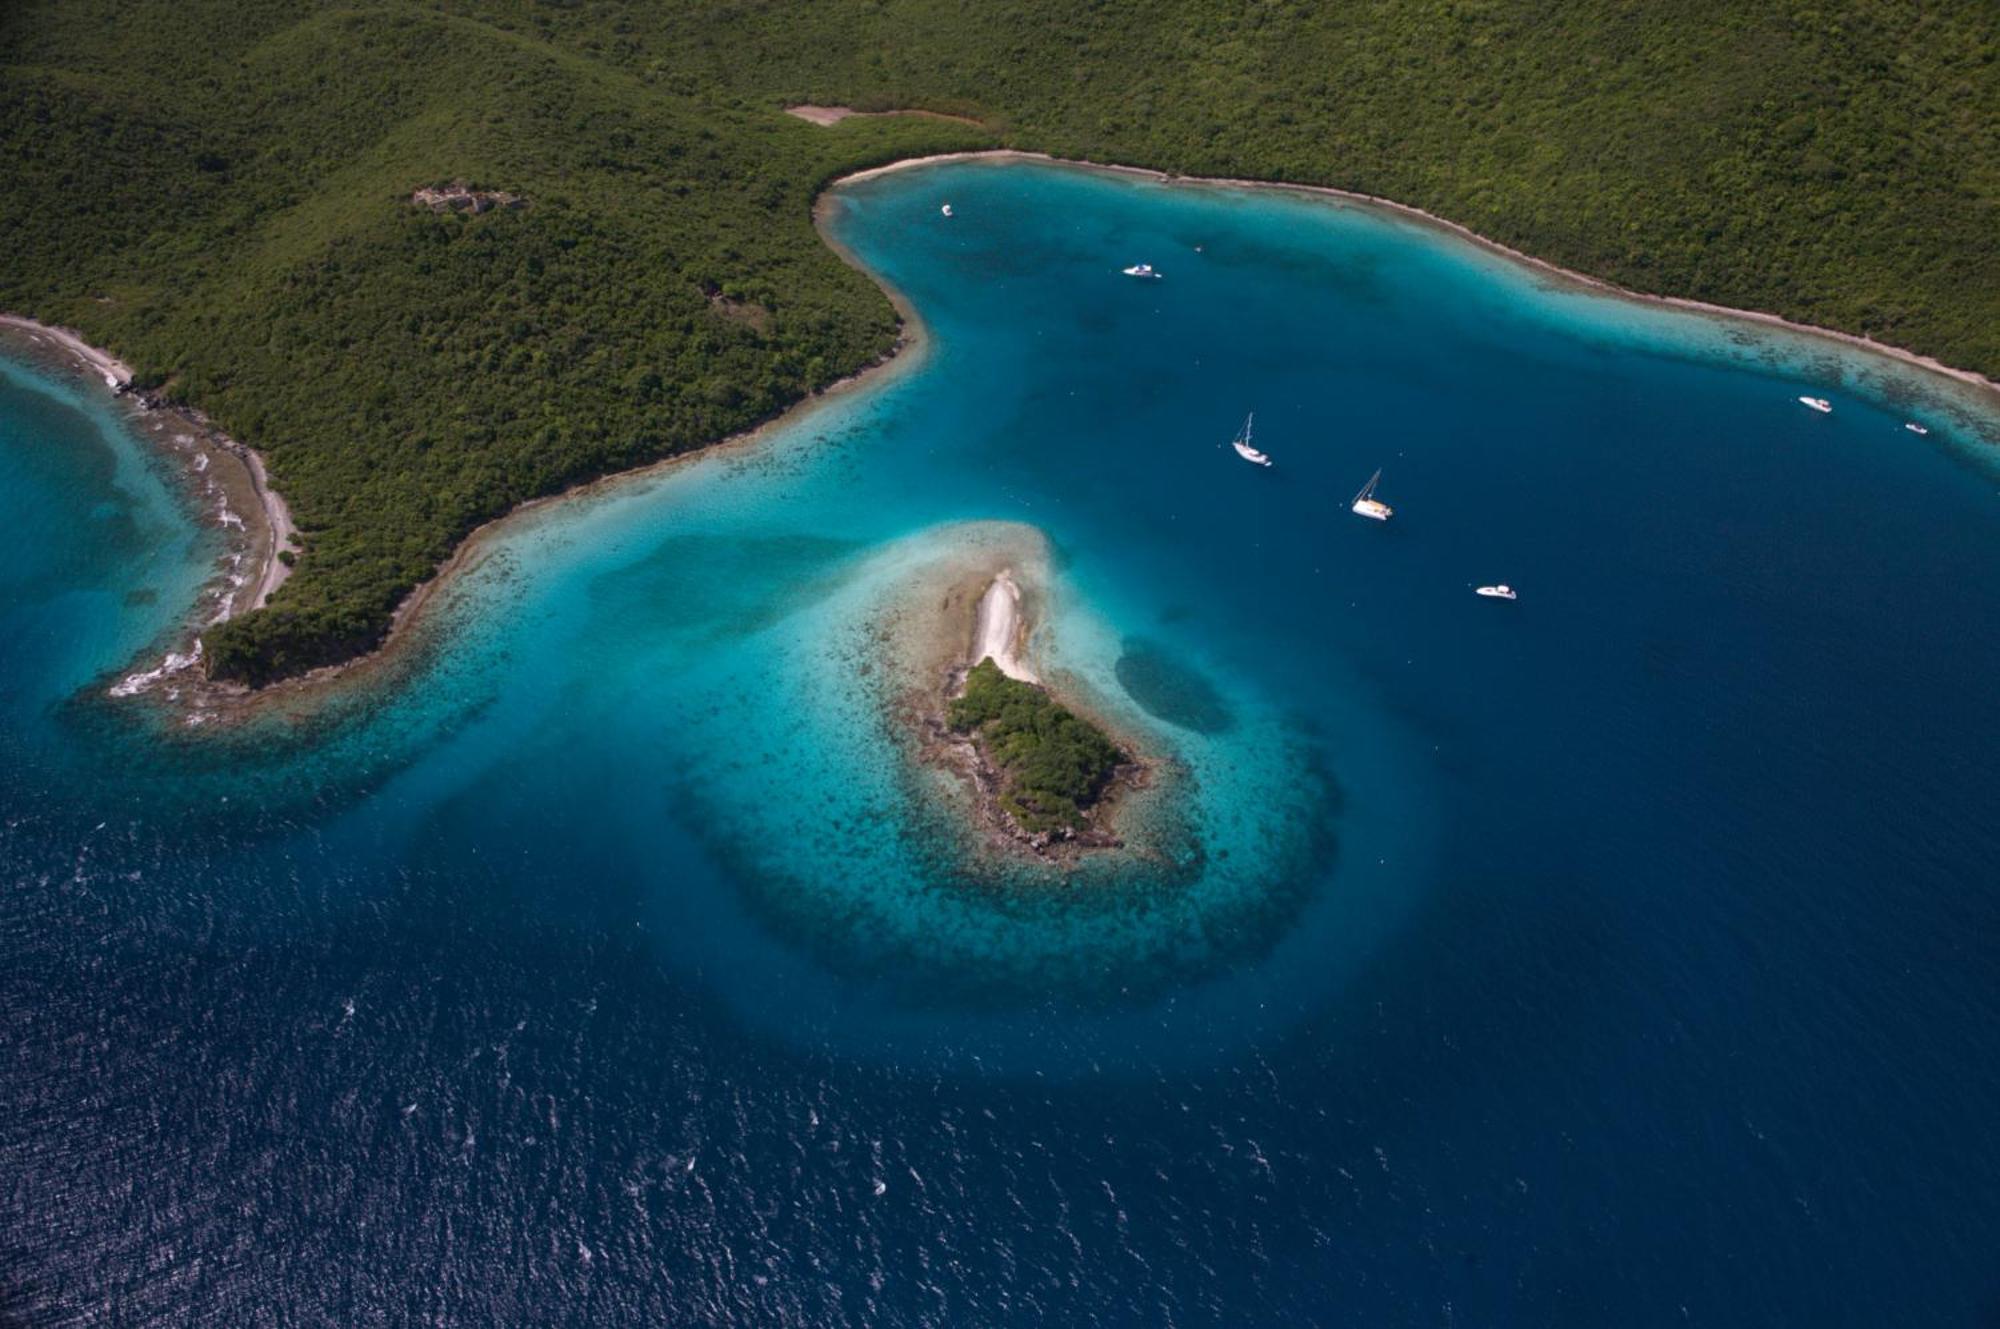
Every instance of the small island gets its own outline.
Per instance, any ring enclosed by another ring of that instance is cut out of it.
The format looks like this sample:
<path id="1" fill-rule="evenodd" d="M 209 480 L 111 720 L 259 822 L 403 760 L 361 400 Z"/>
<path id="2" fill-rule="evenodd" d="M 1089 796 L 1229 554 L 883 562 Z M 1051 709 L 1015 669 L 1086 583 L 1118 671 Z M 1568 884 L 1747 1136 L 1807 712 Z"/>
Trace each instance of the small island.
<path id="1" fill-rule="evenodd" d="M 1088 858 L 1109 873 L 1124 859 L 1182 862 L 1185 829 L 1179 766 L 1168 744 L 1124 698 L 1109 669 L 1092 663 L 1094 652 L 1058 649 L 1054 629 L 1072 623 L 1079 645 L 1102 635 L 1085 606 L 1059 607 L 1061 592 L 1046 537 L 1031 525 L 1002 521 L 961 521 L 925 529 L 882 551 L 875 569 L 859 574 L 872 584 L 854 645 L 863 684 L 906 763 L 910 797 L 938 816 L 926 833 L 952 842 L 973 877 L 1015 879 L 1015 867 L 1056 867 L 1067 882 Z"/>
<path id="2" fill-rule="evenodd" d="M 1004 522 L 970 522 L 926 531 L 889 558 L 901 566 L 884 591 L 870 629 L 875 659 L 887 662 L 880 694 L 928 793 L 982 849 L 977 856 L 1024 857 L 1069 866 L 1108 849 L 1152 858 L 1171 816 L 1163 814 L 1160 754 L 1142 730 L 1121 722 L 1117 702 L 1099 694 L 1084 671 L 1056 665 L 1049 636 L 1053 579 L 1047 542 L 1035 528 Z"/>

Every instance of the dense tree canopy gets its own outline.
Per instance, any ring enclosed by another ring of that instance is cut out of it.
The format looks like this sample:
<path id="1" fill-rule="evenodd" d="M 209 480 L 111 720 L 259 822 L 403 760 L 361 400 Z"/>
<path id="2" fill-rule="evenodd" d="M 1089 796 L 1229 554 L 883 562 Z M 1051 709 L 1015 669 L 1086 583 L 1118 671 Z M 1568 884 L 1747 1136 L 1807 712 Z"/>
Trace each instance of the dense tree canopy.
<path id="1" fill-rule="evenodd" d="M 1666 6 L 1619 0 L 1374 0 L 1368 3 L 1030 0 L 1002 7 L 929 0 L 627 5 L 576 0 L 486 0 L 355 8 L 274 0 L 14 0 L 0 24 L 0 307 L 75 326 L 266 456 L 305 533 L 296 573 L 267 608 L 209 633 L 209 656 L 220 673 L 260 681 L 345 657 L 379 642 L 393 608 L 473 527 L 532 496 L 720 438 L 875 360 L 894 343 L 893 311 L 813 233 L 809 200 L 832 175 L 903 155 L 999 143 L 1179 171 L 1333 184 L 1415 203 L 1534 253 L 1638 288 L 1756 307 L 1881 338 L 2000 375 L 2000 24 L 1985 1 L 1836 0 L 1788 6 L 1709 0 Z M 780 113 L 806 100 L 930 108 L 982 120 L 868 119 L 821 130 Z M 451 181 L 511 192 L 526 205 L 465 214 L 411 203 L 414 188 Z"/>
<path id="2" fill-rule="evenodd" d="M 976 735 L 1001 779 L 999 802 L 1025 830 L 1034 832 L 1083 827 L 1085 810 L 1099 797 L 1122 757 L 1103 732 L 1053 700 L 1041 687 L 1006 676 L 989 657 L 970 670 L 962 694 L 950 702 L 947 719 L 952 728 Z"/>

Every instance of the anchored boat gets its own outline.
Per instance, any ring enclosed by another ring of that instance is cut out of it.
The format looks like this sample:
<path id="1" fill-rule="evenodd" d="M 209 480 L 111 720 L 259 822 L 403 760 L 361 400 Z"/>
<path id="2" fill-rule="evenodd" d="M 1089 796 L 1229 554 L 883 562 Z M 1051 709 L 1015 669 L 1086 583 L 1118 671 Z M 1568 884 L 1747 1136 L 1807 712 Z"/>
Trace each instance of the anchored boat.
<path id="1" fill-rule="evenodd" d="M 1162 279 L 1163 275 L 1148 263 L 1139 263 L 1122 269 L 1123 275 L 1136 278 L 1154 280 Z"/>
<path id="2" fill-rule="evenodd" d="M 1382 473 L 1379 468 L 1351 502 L 1351 510 L 1356 514 L 1376 521 L 1387 521 L 1393 514 L 1393 508 L 1374 497 Z"/>
<path id="3" fill-rule="evenodd" d="M 1272 466 L 1272 461 L 1268 456 L 1254 447 L 1251 442 L 1254 417 L 1254 412 L 1247 417 L 1244 426 L 1232 442 L 1233 449 L 1245 460 L 1261 466 Z"/>
<path id="4" fill-rule="evenodd" d="M 1801 396 L 1797 398 L 1800 403 L 1817 412 L 1825 414 L 1830 414 L 1834 408 L 1826 398 L 1807 396 Z"/>
<path id="5" fill-rule="evenodd" d="M 1475 593 L 1483 597 L 1510 600 L 1514 600 L 1518 598 L 1517 592 L 1505 583 L 1477 587 Z"/>

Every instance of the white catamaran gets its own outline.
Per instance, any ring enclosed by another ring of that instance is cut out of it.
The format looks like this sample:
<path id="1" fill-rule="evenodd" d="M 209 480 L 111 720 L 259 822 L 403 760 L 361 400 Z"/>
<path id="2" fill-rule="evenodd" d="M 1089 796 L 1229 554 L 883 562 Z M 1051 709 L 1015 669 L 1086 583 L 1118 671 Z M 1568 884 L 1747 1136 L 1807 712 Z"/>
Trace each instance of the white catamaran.
<path id="1" fill-rule="evenodd" d="M 1268 456 L 1254 447 L 1251 442 L 1254 412 L 1246 418 L 1245 425 L 1232 442 L 1233 449 L 1245 460 L 1261 466 L 1272 466 L 1272 461 Z"/>
<path id="2" fill-rule="evenodd" d="M 1351 510 L 1356 514 L 1376 521 L 1387 521 L 1393 514 L 1393 508 L 1374 497 L 1382 473 L 1379 468 L 1351 502 Z"/>

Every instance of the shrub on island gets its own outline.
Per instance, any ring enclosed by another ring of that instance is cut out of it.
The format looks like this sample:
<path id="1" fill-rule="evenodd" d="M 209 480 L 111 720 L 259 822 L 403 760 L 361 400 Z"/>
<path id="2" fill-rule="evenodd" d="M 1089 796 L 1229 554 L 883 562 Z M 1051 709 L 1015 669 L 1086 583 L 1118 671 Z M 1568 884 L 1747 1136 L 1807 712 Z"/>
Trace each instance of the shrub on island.
<path id="1" fill-rule="evenodd" d="M 1001 776 L 1000 805 L 1027 831 L 1034 833 L 1082 828 L 1087 808 L 1100 796 L 1123 756 L 1104 733 L 1060 704 L 1039 686 L 1007 677 L 989 656 L 969 672 L 963 693 L 949 703 L 948 722 L 954 730 L 974 735 Z"/>

